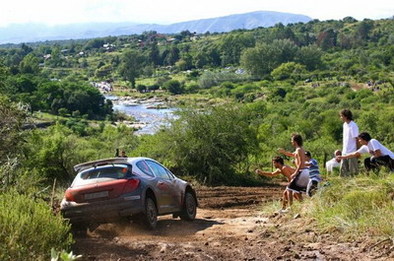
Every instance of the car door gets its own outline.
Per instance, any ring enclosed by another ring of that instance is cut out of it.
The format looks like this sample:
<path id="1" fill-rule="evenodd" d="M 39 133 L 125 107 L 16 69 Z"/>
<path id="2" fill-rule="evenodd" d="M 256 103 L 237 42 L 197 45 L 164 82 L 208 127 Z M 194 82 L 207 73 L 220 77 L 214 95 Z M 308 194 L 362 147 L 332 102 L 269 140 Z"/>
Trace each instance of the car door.
<path id="1" fill-rule="evenodd" d="M 162 213 L 167 213 L 175 211 L 177 208 L 176 195 L 177 197 L 177 188 L 175 184 L 175 180 L 173 176 L 169 174 L 165 168 L 160 164 L 154 161 L 146 160 L 147 165 L 149 166 L 156 177 L 157 181 L 155 185 L 158 192 L 160 193 L 157 197 L 159 212 Z"/>

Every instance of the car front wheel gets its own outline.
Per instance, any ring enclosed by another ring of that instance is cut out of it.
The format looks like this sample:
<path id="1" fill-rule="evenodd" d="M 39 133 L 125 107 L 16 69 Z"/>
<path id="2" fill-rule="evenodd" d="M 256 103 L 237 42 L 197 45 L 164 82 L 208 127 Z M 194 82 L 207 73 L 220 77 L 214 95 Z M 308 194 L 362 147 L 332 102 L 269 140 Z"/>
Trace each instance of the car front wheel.
<path id="1" fill-rule="evenodd" d="M 155 229 L 157 225 L 157 214 L 158 216 L 156 205 L 154 201 L 151 197 L 148 197 L 146 200 L 145 207 L 144 220 L 145 226 L 149 229 Z"/>
<path id="2" fill-rule="evenodd" d="M 187 191 L 185 195 L 184 205 L 182 211 L 180 215 L 181 219 L 184 220 L 191 221 L 195 219 L 197 210 L 197 200 L 195 196 L 192 192 L 188 191 Z"/>

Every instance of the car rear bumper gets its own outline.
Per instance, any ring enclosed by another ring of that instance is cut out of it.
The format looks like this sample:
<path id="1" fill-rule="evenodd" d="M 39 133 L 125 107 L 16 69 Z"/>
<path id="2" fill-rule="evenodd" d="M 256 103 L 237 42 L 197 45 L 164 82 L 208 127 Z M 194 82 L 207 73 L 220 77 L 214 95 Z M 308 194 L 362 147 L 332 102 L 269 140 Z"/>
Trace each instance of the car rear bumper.
<path id="1" fill-rule="evenodd" d="M 118 219 L 122 217 L 130 216 L 134 214 L 142 213 L 144 209 L 141 196 L 133 195 L 128 196 L 126 195 L 119 198 L 96 202 L 82 203 L 70 202 L 63 200 L 61 204 L 61 212 L 64 218 L 69 219 L 72 224 L 81 223 L 103 223 L 113 221 Z"/>

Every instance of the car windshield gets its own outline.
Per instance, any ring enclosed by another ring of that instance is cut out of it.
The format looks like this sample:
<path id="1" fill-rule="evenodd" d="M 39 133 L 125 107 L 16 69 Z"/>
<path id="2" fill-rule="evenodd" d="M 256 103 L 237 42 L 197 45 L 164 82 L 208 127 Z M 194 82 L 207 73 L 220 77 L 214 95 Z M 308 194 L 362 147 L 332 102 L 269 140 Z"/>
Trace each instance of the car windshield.
<path id="1" fill-rule="evenodd" d="M 131 167 L 126 165 L 122 165 L 116 164 L 118 165 L 112 165 L 102 166 L 94 168 L 89 169 L 82 172 L 77 175 L 72 185 L 79 185 L 93 183 L 102 182 L 110 180 L 119 179 L 123 179 L 131 176 Z"/>

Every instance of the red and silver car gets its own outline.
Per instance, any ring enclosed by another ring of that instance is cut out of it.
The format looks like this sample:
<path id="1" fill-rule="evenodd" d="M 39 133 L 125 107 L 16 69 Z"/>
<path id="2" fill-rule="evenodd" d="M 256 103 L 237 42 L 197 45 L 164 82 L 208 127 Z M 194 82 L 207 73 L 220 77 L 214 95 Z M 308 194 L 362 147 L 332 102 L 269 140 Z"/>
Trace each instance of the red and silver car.
<path id="1" fill-rule="evenodd" d="M 197 208 L 197 199 L 195 191 L 189 183 L 177 177 L 159 162 L 149 158 L 136 157 L 134 158 L 117 158 L 105 159 L 78 164 L 74 168 L 78 173 L 71 185 L 66 191 L 61 204 L 61 211 L 64 217 L 70 220 L 73 225 L 87 226 L 110 222 L 125 217 L 140 220 L 150 229 L 154 229 L 157 224 L 157 216 L 167 214 L 186 220 L 195 220 Z"/>

